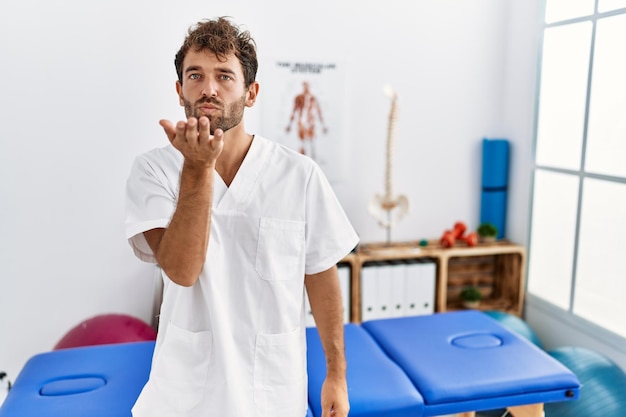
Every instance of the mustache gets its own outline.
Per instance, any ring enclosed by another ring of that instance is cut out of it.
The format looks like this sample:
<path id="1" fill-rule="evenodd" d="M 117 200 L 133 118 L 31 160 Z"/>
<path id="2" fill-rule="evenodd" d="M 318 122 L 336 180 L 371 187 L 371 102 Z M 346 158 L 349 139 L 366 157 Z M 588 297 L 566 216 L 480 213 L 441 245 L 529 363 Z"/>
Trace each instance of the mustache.
<path id="1" fill-rule="evenodd" d="M 206 104 L 211 104 L 219 106 L 221 106 L 222 103 L 216 98 L 214 97 L 204 97 L 195 102 L 195 105 Z"/>

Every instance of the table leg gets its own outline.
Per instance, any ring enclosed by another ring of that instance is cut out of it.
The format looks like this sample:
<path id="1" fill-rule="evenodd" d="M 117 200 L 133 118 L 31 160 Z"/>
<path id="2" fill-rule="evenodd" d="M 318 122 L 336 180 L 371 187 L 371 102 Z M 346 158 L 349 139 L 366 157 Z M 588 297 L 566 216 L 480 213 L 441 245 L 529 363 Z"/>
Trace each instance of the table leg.
<path id="1" fill-rule="evenodd" d="M 544 417 L 544 407 L 543 403 L 538 404 L 525 405 L 521 406 L 508 407 L 510 414 L 514 417 Z"/>

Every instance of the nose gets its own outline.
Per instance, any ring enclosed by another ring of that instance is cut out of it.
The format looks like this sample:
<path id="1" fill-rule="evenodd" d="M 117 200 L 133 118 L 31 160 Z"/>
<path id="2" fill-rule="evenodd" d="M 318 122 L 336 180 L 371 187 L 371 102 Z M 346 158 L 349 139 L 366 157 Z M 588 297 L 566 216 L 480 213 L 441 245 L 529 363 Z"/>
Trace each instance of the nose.
<path id="1" fill-rule="evenodd" d="M 202 92 L 202 96 L 205 97 L 213 97 L 217 96 L 217 87 L 216 83 L 215 83 L 210 80 L 208 80 L 203 86 Z"/>

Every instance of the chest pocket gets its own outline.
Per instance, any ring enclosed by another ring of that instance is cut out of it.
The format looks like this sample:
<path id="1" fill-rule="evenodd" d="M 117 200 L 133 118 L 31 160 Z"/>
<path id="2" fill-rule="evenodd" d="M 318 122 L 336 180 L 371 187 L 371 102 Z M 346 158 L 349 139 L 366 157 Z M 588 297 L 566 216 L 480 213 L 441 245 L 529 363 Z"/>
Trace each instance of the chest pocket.
<path id="1" fill-rule="evenodd" d="M 305 222 L 271 218 L 261 218 L 260 222 L 255 265 L 256 270 L 264 280 L 273 281 L 282 281 L 292 279 L 299 279 L 303 277 L 304 269 Z"/>

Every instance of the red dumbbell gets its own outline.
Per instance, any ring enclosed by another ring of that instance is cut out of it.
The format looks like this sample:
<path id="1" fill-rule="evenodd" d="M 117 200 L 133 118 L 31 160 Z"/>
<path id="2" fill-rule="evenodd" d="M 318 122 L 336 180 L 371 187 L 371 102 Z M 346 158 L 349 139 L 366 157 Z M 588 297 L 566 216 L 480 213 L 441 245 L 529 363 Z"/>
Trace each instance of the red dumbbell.
<path id="1" fill-rule="evenodd" d="M 457 240 L 465 242 L 469 246 L 475 246 L 478 242 L 478 236 L 476 232 L 472 232 L 466 235 L 467 227 L 465 223 L 461 222 L 456 222 L 454 225 L 453 230 L 445 230 L 440 240 L 440 244 L 444 247 L 448 248 L 453 246 Z"/>
<path id="2" fill-rule="evenodd" d="M 456 240 L 456 237 L 454 232 L 450 230 L 445 230 L 440 240 L 441 245 L 444 247 L 448 248 L 453 246 Z"/>
<path id="3" fill-rule="evenodd" d="M 468 246 L 472 247 L 477 245 L 478 241 L 478 235 L 476 232 L 472 232 L 464 236 L 463 236 L 458 240 L 464 241 Z"/>

